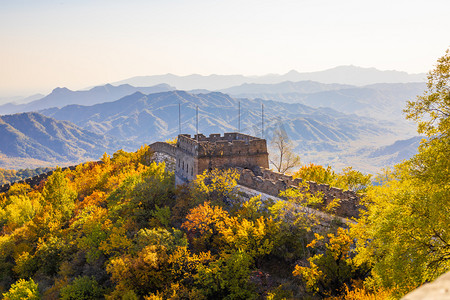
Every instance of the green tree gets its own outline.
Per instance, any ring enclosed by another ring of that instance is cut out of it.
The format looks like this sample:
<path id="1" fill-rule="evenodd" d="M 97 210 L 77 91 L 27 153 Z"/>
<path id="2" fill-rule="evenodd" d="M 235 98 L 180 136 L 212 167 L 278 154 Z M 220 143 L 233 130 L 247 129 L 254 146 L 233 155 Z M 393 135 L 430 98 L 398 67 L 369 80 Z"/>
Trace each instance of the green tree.
<path id="1" fill-rule="evenodd" d="M 435 69 L 428 74 L 428 90 L 414 102 L 409 102 L 406 110 L 407 118 L 415 120 L 418 124 L 418 132 L 427 134 L 427 140 L 422 142 L 419 148 L 419 153 L 409 160 L 396 166 L 394 170 L 383 175 L 382 185 L 370 188 L 365 199 L 367 210 L 353 230 L 358 238 L 358 253 L 356 260 L 360 263 L 367 262 L 373 266 L 370 284 L 394 290 L 395 296 L 400 296 L 423 283 L 432 280 L 450 269 L 450 187 L 450 88 L 449 84 L 450 70 L 450 56 L 448 50 L 445 55 L 439 59 Z"/>
<path id="2" fill-rule="evenodd" d="M 306 181 L 311 181 L 319 183 L 328 184 L 332 184 L 336 178 L 336 174 L 335 173 L 330 166 L 324 167 L 320 165 L 316 165 L 312 163 L 308 165 L 304 165 L 294 174 L 294 178 L 300 178 Z"/>
<path id="3" fill-rule="evenodd" d="M 27 280 L 23 279 L 19 279 L 17 282 L 12 285 L 8 292 L 3 294 L 3 299 L 8 300 L 24 300 L 22 299 L 36 300 L 40 299 L 40 295 L 38 289 L 38 285 L 31 279 Z"/>
<path id="4" fill-rule="evenodd" d="M 63 220 L 67 220 L 72 216 L 73 210 L 75 205 L 76 193 L 69 184 L 69 180 L 65 176 L 64 172 L 58 167 L 55 172 L 48 178 L 42 193 L 45 200 L 47 200 L 52 206 L 55 211 L 60 213 L 63 219 Z"/>
<path id="5" fill-rule="evenodd" d="M 308 290 L 321 294 L 323 296 L 331 294 L 336 295 L 341 292 L 345 284 L 350 284 L 351 280 L 360 277 L 364 272 L 363 268 L 355 268 L 351 258 L 351 249 L 353 242 L 347 231 L 339 227 L 336 234 L 328 234 L 326 237 L 315 234 L 316 238 L 307 246 L 320 249 L 320 253 L 308 258 L 309 266 L 304 266 L 296 265 L 292 275 L 301 277 L 304 281 Z"/>
<path id="6" fill-rule="evenodd" d="M 342 172 L 338 174 L 333 185 L 347 190 L 351 190 L 357 192 L 365 192 L 371 184 L 371 174 L 364 175 L 362 172 L 355 170 L 351 167 L 347 167 L 342 170 Z"/>
<path id="7" fill-rule="evenodd" d="M 443 134 L 448 134 L 450 129 L 450 49 L 447 49 L 446 54 L 442 57 L 438 59 L 435 69 L 429 72 L 428 76 L 427 89 L 424 95 L 417 97 L 416 101 L 409 101 L 405 110 L 408 119 L 412 119 L 418 123 L 418 132 L 423 133 L 430 137 L 434 136 L 438 137 Z"/>
<path id="8" fill-rule="evenodd" d="M 237 184 L 240 174 L 234 169 L 226 169 L 222 170 L 216 169 L 206 170 L 201 174 L 197 175 L 197 178 L 193 181 L 191 192 L 193 200 L 197 204 L 209 201 L 216 205 L 223 205 L 226 203 L 232 203 L 236 200 L 234 188 Z"/>
<path id="9" fill-rule="evenodd" d="M 251 271 L 250 267 L 252 263 L 252 258 L 244 252 L 233 252 L 233 253 L 225 255 L 216 261 L 212 262 L 208 265 L 199 265 L 198 272 L 195 277 L 196 281 L 196 284 L 202 287 L 201 291 L 209 299 L 256 299 L 257 295 L 254 290 L 254 287 L 249 280 Z"/>
<path id="10" fill-rule="evenodd" d="M 95 299 L 104 299 L 103 294 L 103 290 L 96 281 L 94 277 L 82 276 L 76 278 L 72 283 L 62 288 L 60 292 L 60 298 L 63 300 L 72 300 L 84 299 L 88 300 Z"/>

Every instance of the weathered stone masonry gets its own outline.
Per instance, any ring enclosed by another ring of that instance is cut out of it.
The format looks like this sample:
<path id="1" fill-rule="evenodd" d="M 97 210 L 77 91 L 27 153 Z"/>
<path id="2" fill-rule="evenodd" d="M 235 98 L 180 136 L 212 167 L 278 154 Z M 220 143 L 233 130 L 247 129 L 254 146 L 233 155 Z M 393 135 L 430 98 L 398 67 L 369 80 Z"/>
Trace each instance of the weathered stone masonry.
<path id="1" fill-rule="evenodd" d="M 265 140 L 247 135 L 238 133 L 226 133 L 222 136 L 219 134 L 211 134 L 208 138 L 202 134 L 192 136 L 183 134 L 178 136 L 176 148 L 176 163 L 175 172 L 177 185 L 194 179 L 197 175 L 208 169 L 234 167 L 238 166 L 246 168 L 264 167 L 268 168 L 268 154 Z"/>
<path id="2" fill-rule="evenodd" d="M 302 179 L 294 179 L 290 176 L 269 170 L 266 140 L 238 133 L 226 133 L 222 136 L 218 134 L 212 134 L 208 137 L 201 134 L 193 136 L 187 135 L 179 135 L 176 146 L 160 142 L 149 145 L 156 152 L 161 152 L 176 158 L 175 166 L 176 184 L 181 184 L 193 180 L 197 175 L 208 169 L 233 167 L 239 169 L 240 175 L 239 184 L 254 190 L 277 197 L 280 192 L 293 187 L 297 187 L 302 183 Z M 323 207 L 335 199 L 339 199 L 339 206 L 336 211 L 336 215 L 347 218 L 356 217 L 362 207 L 359 204 L 359 197 L 354 191 L 347 191 L 324 184 L 318 184 L 314 182 L 307 182 L 310 192 L 315 194 L 319 192 L 323 193 Z"/>
<path id="3" fill-rule="evenodd" d="M 298 178 L 295 179 L 291 176 L 265 169 L 256 170 L 257 176 L 252 170 L 239 168 L 240 174 L 239 184 L 257 191 L 259 191 L 269 195 L 277 197 L 281 191 L 283 191 L 289 188 L 297 188 L 302 183 L 302 179 Z M 359 204 L 360 200 L 358 195 L 355 192 L 347 190 L 347 191 L 324 184 L 320 184 L 310 181 L 306 181 L 309 187 L 309 191 L 314 194 L 321 192 L 323 195 L 323 202 L 322 206 L 325 206 L 335 199 L 339 199 L 339 205 L 334 213 L 340 217 L 349 218 L 359 216 L 359 210 L 363 207 Z"/>

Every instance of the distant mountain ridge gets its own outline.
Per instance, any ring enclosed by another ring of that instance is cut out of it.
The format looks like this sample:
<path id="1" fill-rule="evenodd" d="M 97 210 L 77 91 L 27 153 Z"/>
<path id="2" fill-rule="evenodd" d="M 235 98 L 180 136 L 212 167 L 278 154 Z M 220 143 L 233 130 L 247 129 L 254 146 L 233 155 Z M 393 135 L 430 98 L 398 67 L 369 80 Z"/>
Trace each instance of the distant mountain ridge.
<path id="1" fill-rule="evenodd" d="M 265 112 L 264 137 L 270 140 L 273 129 L 283 127 L 293 141 L 297 153 L 306 159 L 324 164 L 343 162 L 360 148 L 368 151 L 358 154 L 360 161 L 377 162 L 387 159 L 394 162 L 402 156 L 410 154 L 414 143 L 408 144 L 396 153 L 387 153 L 394 149 L 400 149 L 405 143 L 394 144 L 396 140 L 410 138 L 411 126 L 399 120 L 406 101 L 413 99 L 425 89 L 425 74 L 410 74 L 394 71 L 380 71 L 373 68 L 363 68 L 351 66 L 343 66 L 319 72 L 301 73 L 293 70 L 283 75 L 250 76 L 236 75 L 199 75 L 177 76 L 173 74 L 135 77 L 121 82 L 91 88 L 87 90 L 73 91 L 66 88 L 56 88 L 49 95 L 25 104 L 8 103 L 0 106 L 0 114 L 20 112 L 38 111 L 49 117 L 74 123 L 70 125 L 86 132 L 74 139 L 82 141 L 81 136 L 95 133 L 101 139 L 99 149 L 108 149 L 111 144 L 110 137 L 117 140 L 116 148 L 133 150 L 143 144 L 172 138 L 178 134 L 178 104 L 182 106 L 182 132 L 192 134 L 196 132 L 195 124 L 196 106 L 200 112 L 199 131 L 205 134 L 238 131 L 237 105 L 241 102 L 241 131 L 258 137 L 261 133 L 261 103 Z M 62 138 L 70 151 L 61 154 L 51 139 L 35 141 L 36 132 L 24 132 L 25 128 L 18 129 L 19 124 L 8 124 L 6 132 L 13 135 L 21 146 L 14 148 L 19 158 L 28 159 L 35 157 L 60 161 L 90 156 L 87 150 L 73 150 L 78 146 L 69 143 L 71 138 Z M 41 122 L 23 119 L 30 128 L 35 128 Z M 47 153 L 55 152 L 46 158 L 40 149 Z M 0 149 L 0 162 L 5 155 Z M 392 147 L 384 149 L 388 143 L 394 143 Z M 90 139 L 92 145 L 97 144 Z"/>
<path id="2" fill-rule="evenodd" d="M 289 104 L 280 102 L 245 99 L 236 99 L 222 93 L 216 92 L 205 94 L 193 94 L 183 91 L 172 91 L 145 95 L 138 92 L 116 101 L 88 106 L 72 105 L 61 108 L 54 108 L 41 111 L 47 116 L 61 120 L 67 120 L 74 123 L 83 128 L 102 134 L 110 135 L 120 140 L 127 140 L 137 145 L 172 138 L 178 134 L 178 105 L 181 104 L 182 116 L 182 132 L 192 134 L 196 132 L 195 118 L 197 105 L 199 110 L 199 131 L 205 134 L 238 131 L 238 102 L 241 102 L 241 131 L 254 135 L 261 135 L 261 104 L 264 104 L 265 120 L 265 138 L 271 140 L 271 134 L 277 126 L 283 126 L 290 137 L 295 143 L 298 149 L 337 151 L 341 145 L 345 144 L 350 140 L 356 140 L 362 135 L 379 135 L 386 132 L 385 128 L 378 126 L 376 121 L 344 114 L 328 108 L 313 108 L 300 104 Z"/>
<path id="3" fill-rule="evenodd" d="M 273 94 L 282 93 L 282 94 L 289 93 L 297 93 L 308 94 L 320 92 L 325 91 L 338 90 L 352 88 L 356 87 L 352 85 L 336 84 L 326 84 L 315 81 L 307 80 L 303 81 L 285 81 L 278 83 L 272 84 L 245 83 L 238 86 L 234 86 L 226 89 L 220 90 L 220 92 L 232 95 L 249 94 L 260 94 L 269 93 Z"/>
<path id="4" fill-rule="evenodd" d="M 404 108 L 408 100 L 413 100 L 418 95 L 422 95 L 426 87 L 426 83 L 381 83 L 359 87 L 347 85 L 329 84 L 323 84 L 315 82 L 305 81 L 298 82 L 285 82 L 277 84 L 247 84 L 223 90 L 221 90 L 235 97 L 244 98 L 272 100 L 280 101 L 288 103 L 299 103 L 316 108 L 321 107 L 329 107 L 342 112 L 350 114 L 355 113 L 359 115 L 383 119 L 400 119 Z"/>
<path id="5" fill-rule="evenodd" d="M 11 103 L 0 105 L 0 114 L 9 114 L 21 112 L 26 112 L 37 111 L 48 108 L 55 107 L 63 107 L 70 104 L 87 105 L 92 105 L 105 102 L 113 101 L 138 91 L 145 93 L 153 93 L 174 90 L 174 88 L 166 84 L 160 84 L 152 86 L 142 87 L 135 87 L 127 84 L 123 84 L 118 86 L 114 86 L 110 84 L 107 84 L 102 86 L 97 86 L 85 91 L 73 91 L 66 88 L 56 88 L 48 95 L 37 100 L 35 100 L 29 103 L 16 105 Z"/>
<path id="6" fill-rule="evenodd" d="M 246 83 L 273 84 L 288 81 L 296 82 L 301 81 L 316 81 L 322 83 L 352 85 L 360 86 L 378 83 L 397 83 L 420 82 L 426 81 L 426 73 L 414 74 L 409 74 L 405 72 L 397 71 L 381 71 L 374 68 L 365 68 L 353 66 L 340 66 L 334 68 L 322 71 L 301 73 L 294 70 L 282 75 L 247 76 L 241 75 L 207 75 L 207 76 L 195 74 L 184 76 L 180 76 L 172 74 L 145 76 L 137 76 L 112 83 L 113 85 L 124 84 L 128 84 L 136 86 L 146 86 L 164 83 L 174 86 L 178 89 L 183 90 L 205 89 L 210 90 L 221 90 Z"/>
<path id="7" fill-rule="evenodd" d="M 261 104 L 264 104 L 264 137 L 270 142 L 274 130 L 280 127 L 284 129 L 294 144 L 295 150 L 301 157 L 304 163 L 312 162 L 341 168 L 350 165 L 365 172 L 376 172 L 379 168 L 395 163 L 415 153 L 417 140 L 394 142 L 404 137 L 398 133 L 398 124 L 354 115 L 345 114 L 329 108 L 314 108 L 298 103 L 285 103 L 276 101 L 256 99 L 240 99 L 218 92 L 203 93 L 195 94 L 179 90 L 145 95 L 138 92 L 115 101 L 88 106 L 72 105 L 61 108 L 52 108 L 41 111 L 47 116 L 61 120 L 67 120 L 85 129 L 104 136 L 111 136 L 120 141 L 117 148 L 134 149 L 142 145 L 175 137 L 178 133 L 178 109 L 181 105 L 181 132 L 191 134 L 196 133 L 196 106 L 199 110 L 199 132 L 206 134 L 238 131 L 238 106 L 240 101 L 241 111 L 241 132 L 261 137 Z"/>
<path id="8" fill-rule="evenodd" d="M 59 121 L 35 112 L 33 113 L 25 113 L 1 116 L 0 119 L 0 167 L 11 167 L 11 160 L 26 161 L 27 159 L 36 160 L 38 165 L 45 165 L 68 162 L 80 162 L 88 160 L 97 159 L 105 152 L 109 152 L 115 150 L 115 139 L 101 135 L 82 129 L 75 125 L 66 121 Z M 16 168 L 21 167 L 18 164 Z"/>

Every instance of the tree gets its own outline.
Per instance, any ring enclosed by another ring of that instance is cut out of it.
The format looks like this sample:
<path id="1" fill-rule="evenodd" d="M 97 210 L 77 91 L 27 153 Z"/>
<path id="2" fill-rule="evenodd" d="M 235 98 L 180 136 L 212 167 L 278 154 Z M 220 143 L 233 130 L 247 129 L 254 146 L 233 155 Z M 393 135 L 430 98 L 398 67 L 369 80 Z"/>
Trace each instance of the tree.
<path id="1" fill-rule="evenodd" d="M 36 300 L 40 299 L 40 295 L 38 290 L 38 286 L 32 279 L 28 280 L 20 279 L 17 282 L 12 285 L 8 292 L 3 294 L 3 299 L 8 300 L 16 300 L 27 299 Z"/>
<path id="2" fill-rule="evenodd" d="M 435 69 L 429 72 L 428 76 L 427 89 L 423 96 L 417 97 L 416 101 L 409 101 L 405 110 L 408 119 L 412 119 L 418 123 L 418 133 L 424 133 L 429 137 L 436 135 L 437 138 L 442 134 L 448 134 L 450 129 L 450 49 L 447 49 L 446 53 L 443 57 L 439 58 Z"/>
<path id="3" fill-rule="evenodd" d="M 351 190 L 357 192 L 365 192 L 367 188 L 371 185 L 371 175 L 369 174 L 365 175 L 359 171 L 355 170 L 351 167 L 347 167 L 342 170 L 342 172 L 337 175 L 335 182 L 336 186 L 347 190 Z"/>
<path id="4" fill-rule="evenodd" d="M 304 165 L 294 174 L 294 178 L 300 178 L 306 181 L 312 181 L 317 183 L 326 184 L 331 184 L 335 181 L 336 177 L 336 173 L 332 170 L 331 166 L 327 166 L 327 169 L 322 166 L 311 163 L 308 165 Z"/>
<path id="5" fill-rule="evenodd" d="M 221 170 L 216 168 L 211 170 L 206 170 L 201 174 L 197 175 L 197 178 L 193 182 L 191 192 L 195 203 L 201 203 L 205 201 L 210 201 L 218 205 L 223 205 L 226 203 L 233 203 L 236 197 L 234 189 L 240 176 L 236 169 L 227 169 Z"/>
<path id="6" fill-rule="evenodd" d="M 308 258 L 309 266 L 296 265 L 292 275 L 301 277 L 305 283 L 308 290 L 318 293 L 324 296 L 329 293 L 336 295 L 340 292 L 345 284 L 349 284 L 351 280 L 361 275 L 361 269 L 354 268 L 350 254 L 353 242 L 346 230 L 339 227 L 336 234 L 328 234 L 326 238 L 316 233 L 316 239 L 311 242 L 307 247 L 313 247 L 322 248 L 320 253 Z"/>
<path id="7" fill-rule="evenodd" d="M 65 221 L 69 219 L 73 213 L 73 209 L 75 205 L 76 193 L 70 185 L 68 180 L 65 176 L 64 172 L 58 167 L 53 174 L 48 178 L 42 193 L 43 197 L 50 203 L 54 210 L 60 213 L 62 217 Z"/>
<path id="8" fill-rule="evenodd" d="M 181 227 L 185 229 L 187 232 L 194 250 L 203 251 L 214 250 L 216 251 L 221 248 L 225 242 L 223 237 L 220 233 L 224 227 L 228 227 L 231 221 L 232 221 L 227 211 L 218 206 L 211 206 L 209 202 L 205 202 L 191 210 L 190 211 Z"/>
<path id="9" fill-rule="evenodd" d="M 358 237 L 358 254 L 355 260 L 361 263 L 367 262 L 373 266 L 371 283 L 375 286 L 392 289 L 398 297 L 419 285 L 432 280 L 450 269 L 450 190 L 450 87 L 449 83 L 450 71 L 450 58 L 448 50 L 445 55 L 439 59 L 435 69 L 428 74 L 428 89 L 423 96 L 419 96 L 416 101 L 409 102 L 406 110 L 407 118 L 415 120 L 418 124 L 418 131 L 427 135 L 427 140 L 421 143 L 418 154 L 409 160 L 397 165 L 394 170 L 385 174 L 381 185 L 369 188 L 364 200 L 367 210 L 352 230 Z"/>
<path id="10" fill-rule="evenodd" d="M 62 300 L 83 299 L 104 299 L 103 294 L 103 290 L 96 281 L 94 277 L 80 276 L 75 279 L 72 283 L 66 286 L 61 289 L 60 296 Z"/>
<path id="11" fill-rule="evenodd" d="M 277 154 L 269 159 L 270 163 L 275 167 L 277 171 L 281 173 L 285 173 L 290 170 L 296 167 L 300 166 L 300 156 L 293 154 L 293 146 L 287 135 L 287 134 L 283 128 L 279 127 L 274 131 L 274 135 L 271 141 L 271 146 L 276 149 Z"/>
<path id="12" fill-rule="evenodd" d="M 202 291 L 208 299 L 256 299 L 257 295 L 254 287 L 250 281 L 251 269 L 252 258 L 245 252 L 234 252 L 221 256 L 217 261 L 213 261 L 208 266 L 202 265 L 198 265 L 198 272 L 195 277 L 196 281 L 196 284 L 202 287 Z"/>

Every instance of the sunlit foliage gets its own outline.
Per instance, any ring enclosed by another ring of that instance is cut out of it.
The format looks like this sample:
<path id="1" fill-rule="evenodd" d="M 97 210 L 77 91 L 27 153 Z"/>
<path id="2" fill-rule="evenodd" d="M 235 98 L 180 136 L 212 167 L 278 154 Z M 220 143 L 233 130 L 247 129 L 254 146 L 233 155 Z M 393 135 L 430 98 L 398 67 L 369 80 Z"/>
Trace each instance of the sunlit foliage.
<path id="1" fill-rule="evenodd" d="M 279 192 L 284 201 L 246 195 L 237 185 L 239 175 L 236 170 L 207 170 L 188 185 L 174 187 L 174 173 L 167 170 L 165 164 L 153 162 L 153 152 L 146 145 L 133 153 L 120 150 L 111 156 L 104 154 L 100 161 L 81 164 L 73 170 L 57 168 L 45 182 L 33 188 L 25 184 L 16 184 L 6 193 L 0 194 L 0 291 L 5 299 L 78 299 L 282 299 L 317 297 L 335 299 L 381 299 L 399 296 L 449 270 L 450 179 L 449 96 L 448 89 L 449 61 L 448 52 L 429 75 L 428 92 L 407 106 L 408 117 L 419 122 L 419 131 L 427 135 L 417 155 L 377 178 L 377 185 L 372 186 L 371 177 L 349 167 L 338 173 L 327 167 L 312 164 L 301 167 L 295 176 L 303 179 L 299 187 Z M 337 201 L 323 207 L 324 194 L 310 192 L 308 180 L 358 192 L 361 196 L 365 210 L 350 228 L 332 215 Z"/>

